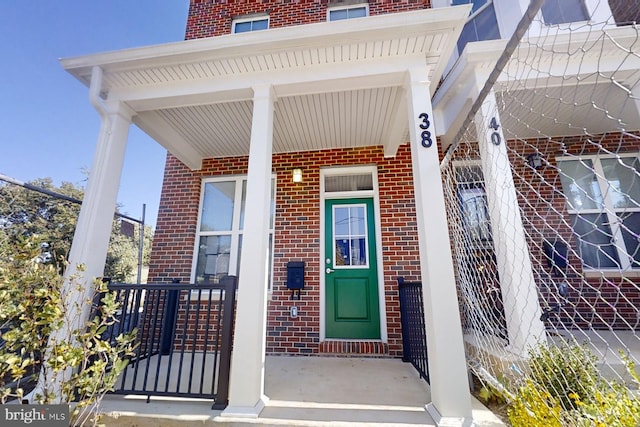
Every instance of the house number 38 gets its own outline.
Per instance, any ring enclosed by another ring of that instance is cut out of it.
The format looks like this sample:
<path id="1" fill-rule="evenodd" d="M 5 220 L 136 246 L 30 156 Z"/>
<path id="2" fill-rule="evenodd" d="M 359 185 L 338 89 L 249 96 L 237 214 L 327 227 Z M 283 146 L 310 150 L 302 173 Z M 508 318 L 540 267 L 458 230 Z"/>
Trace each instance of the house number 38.
<path id="1" fill-rule="evenodd" d="M 427 148 L 431 147 L 433 142 L 431 138 L 431 132 L 428 130 L 430 126 L 429 115 L 426 113 L 421 113 L 418 117 L 420 120 L 419 127 L 423 130 L 421 133 L 421 143 L 423 147 Z"/>

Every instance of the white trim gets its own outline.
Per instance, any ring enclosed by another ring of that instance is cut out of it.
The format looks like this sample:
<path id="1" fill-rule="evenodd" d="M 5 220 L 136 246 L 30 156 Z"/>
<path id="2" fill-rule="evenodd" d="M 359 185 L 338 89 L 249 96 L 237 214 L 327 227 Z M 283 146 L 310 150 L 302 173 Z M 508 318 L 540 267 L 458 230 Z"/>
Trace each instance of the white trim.
<path id="1" fill-rule="evenodd" d="M 326 340 L 326 299 L 325 290 L 326 286 L 324 270 L 326 266 L 325 261 L 325 201 L 330 200 L 352 198 L 371 198 L 373 202 L 374 216 L 374 225 L 377 270 L 380 332 L 380 340 L 372 340 L 388 343 L 388 338 L 384 284 L 384 272 L 380 209 L 379 196 L 378 171 L 376 165 L 361 165 L 359 166 L 320 168 L 320 257 L 319 261 L 320 269 L 320 334 L 319 338 L 321 342 Z M 333 176 L 365 174 L 369 172 L 372 176 L 373 189 L 369 190 L 346 192 L 339 192 L 325 193 L 325 176 Z"/>
<path id="2" fill-rule="evenodd" d="M 343 5 L 337 6 L 331 6 L 327 7 L 326 18 L 327 22 L 331 22 L 342 21 L 338 20 L 333 21 L 330 18 L 332 12 L 342 10 L 346 10 L 364 8 L 365 10 L 365 17 L 369 16 L 369 3 L 356 3 L 354 4 Z M 357 19 L 357 18 L 347 18 L 341 20 Z"/>

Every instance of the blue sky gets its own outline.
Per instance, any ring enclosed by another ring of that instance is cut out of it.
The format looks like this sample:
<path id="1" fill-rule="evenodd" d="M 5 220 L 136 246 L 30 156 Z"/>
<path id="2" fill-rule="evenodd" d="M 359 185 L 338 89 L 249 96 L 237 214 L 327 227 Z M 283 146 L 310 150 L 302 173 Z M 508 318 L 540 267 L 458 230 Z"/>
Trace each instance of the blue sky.
<path id="1" fill-rule="evenodd" d="M 100 126 L 99 116 L 88 101 L 88 89 L 64 70 L 59 63 L 58 59 L 93 53 L 183 40 L 189 0 L 110 0 L 106 1 L 84 0 L 1 0 L 0 5 L 0 49 L 2 66 L 0 70 L 0 173 L 22 181 L 51 177 L 57 186 L 64 180 L 84 187 L 86 176 L 85 171 L 90 168 Z M 141 218 L 142 205 L 146 203 L 146 223 L 155 225 L 162 182 L 162 176 L 166 151 L 132 124 L 130 131 L 125 162 L 118 198 L 122 212 L 136 218 Z"/>

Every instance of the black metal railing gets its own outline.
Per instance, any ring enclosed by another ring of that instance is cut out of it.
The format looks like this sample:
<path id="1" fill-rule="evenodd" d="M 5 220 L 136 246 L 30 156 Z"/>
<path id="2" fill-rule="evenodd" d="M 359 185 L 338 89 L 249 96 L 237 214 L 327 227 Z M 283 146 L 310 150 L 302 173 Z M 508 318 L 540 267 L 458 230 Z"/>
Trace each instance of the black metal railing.
<path id="1" fill-rule="evenodd" d="M 147 395 L 147 402 L 153 396 L 170 396 L 214 399 L 213 409 L 223 409 L 228 402 L 229 375 L 235 305 L 236 277 L 228 276 L 221 279 L 219 284 L 108 284 L 108 290 L 116 292 L 121 308 L 117 322 L 106 333 L 106 338 L 113 339 L 121 332 L 128 332 L 137 329 L 135 356 L 129 360 L 129 364 L 116 385 L 115 393 Z"/>
<path id="2" fill-rule="evenodd" d="M 422 288 L 421 282 L 406 282 L 403 277 L 398 278 L 402 334 L 403 348 L 403 361 L 411 363 L 419 373 L 422 378 L 429 382 L 428 362 L 426 332 L 425 327 Z"/>

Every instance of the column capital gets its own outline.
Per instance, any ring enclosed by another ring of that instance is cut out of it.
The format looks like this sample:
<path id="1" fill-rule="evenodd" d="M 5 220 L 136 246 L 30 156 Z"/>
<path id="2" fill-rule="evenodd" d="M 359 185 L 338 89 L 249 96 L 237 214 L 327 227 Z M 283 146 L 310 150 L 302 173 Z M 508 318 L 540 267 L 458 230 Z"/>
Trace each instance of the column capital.
<path id="1" fill-rule="evenodd" d="M 116 115 L 129 122 L 132 122 L 132 117 L 138 113 L 130 107 L 125 103 L 121 101 L 117 100 L 108 100 L 104 102 L 104 108 L 106 115 L 111 116 Z"/>
<path id="2" fill-rule="evenodd" d="M 273 102 L 275 101 L 276 97 L 275 91 L 273 85 L 269 83 L 259 83 L 261 84 L 256 84 L 252 86 L 253 94 L 253 99 L 269 99 Z"/>
<path id="3" fill-rule="evenodd" d="M 413 86 L 420 85 L 425 86 L 429 86 L 431 82 L 429 79 L 429 67 L 425 65 L 426 66 L 416 66 L 408 68 L 406 72 L 404 85 L 408 89 Z"/>

